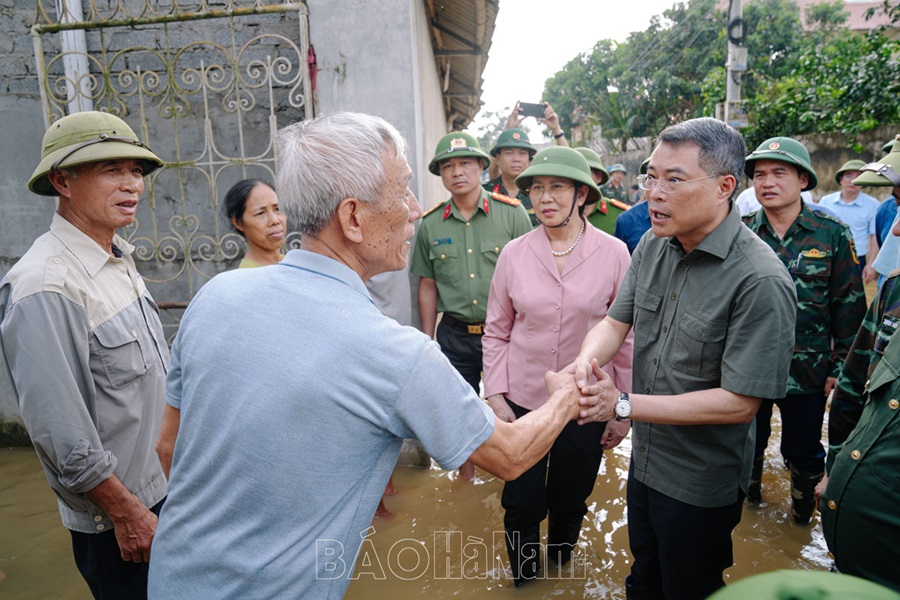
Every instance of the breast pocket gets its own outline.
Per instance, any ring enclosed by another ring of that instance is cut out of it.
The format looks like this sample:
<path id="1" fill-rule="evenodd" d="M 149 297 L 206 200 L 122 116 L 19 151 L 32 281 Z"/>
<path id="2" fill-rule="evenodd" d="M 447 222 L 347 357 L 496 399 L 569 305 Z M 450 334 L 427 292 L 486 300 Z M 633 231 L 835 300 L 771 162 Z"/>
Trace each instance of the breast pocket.
<path id="1" fill-rule="evenodd" d="M 655 292 L 644 287 L 638 286 L 635 292 L 635 309 L 633 329 L 635 337 L 634 342 L 636 348 L 642 348 L 646 347 L 650 340 L 650 334 L 655 328 L 655 323 L 662 296 Z"/>
<path id="2" fill-rule="evenodd" d="M 448 245 L 432 246 L 430 250 L 430 257 L 434 270 L 436 280 L 445 283 L 453 281 L 453 274 L 457 271 L 458 251 L 458 246 L 452 245 Z"/>
<path id="3" fill-rule="evenodd" d="M 721 360 L 724 350 L 727 327 L 727 323 L 712 321 L 694 313 L 686 313 L 680 320 L 672 355 L 672 365 L 674 369 L 710 381 L 716 381 L 720 379 L 721 371 Z"/>
<path id="4" fill-rule="evenodd" d="M 94 349 L 97 357 L 113 389 L 119 389 L 129 385 L 144 376 L 150 369 L 146 354 L 147 349 L 143 348 L 138 331 L 120 323 L 108 324 L 96 328 L 93 338 L 96 343 Z"/>
<path id="5" fill-rule="evenodd" d="M 505 244 L 505 241 L 493 240 L 490 240 L 481 242 L 481 254 L 484 262 L 490 266 L 495 266 L 499 256 L 499 254 Z"/>
<path id="6" fill-rule="evenodd" d="M 824 305 L 828 303 L 829 285 L 832 267 L 829 253 L 822 253 L 826 255 L 821 258 L 809 258 L 801 255 L 796 263 L 789 269 L 791 277 L 795 283 L 798 299 L 798 309 L 807 310 L 818 305 Z"/>

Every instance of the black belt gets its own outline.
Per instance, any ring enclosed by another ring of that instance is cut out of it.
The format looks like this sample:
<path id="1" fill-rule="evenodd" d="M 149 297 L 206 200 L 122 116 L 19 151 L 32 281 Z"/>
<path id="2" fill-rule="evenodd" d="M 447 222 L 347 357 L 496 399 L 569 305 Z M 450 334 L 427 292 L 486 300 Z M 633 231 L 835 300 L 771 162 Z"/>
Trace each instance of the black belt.
<path id="1" fill-rule="evenodd" d="M 477 323 L 468 323 L 455 318 L 445 313 L 444 313 L 441 319 L 441 323 L 445 323 L 449 326 L 457 329 L 465 331 L 470 334 L 477 335 L 482 335 L 484 331 L 485 322 Z"/>

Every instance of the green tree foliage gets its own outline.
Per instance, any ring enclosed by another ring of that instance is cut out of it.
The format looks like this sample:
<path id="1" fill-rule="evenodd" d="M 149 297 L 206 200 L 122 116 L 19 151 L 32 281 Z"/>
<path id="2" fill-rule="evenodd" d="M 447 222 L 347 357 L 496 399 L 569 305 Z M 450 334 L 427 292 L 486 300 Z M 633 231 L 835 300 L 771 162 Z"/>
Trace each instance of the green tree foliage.
<path id="1" fill-rule="evenodd" d="M 751 125 L 745 132 L 751 145 L 768 136 L 833 131 L 855 132 L 870 129 L 880 122 L 900 122 L 900 104 L 895 101 L 900 90 L 900 43 L 878 30 L 867 35 L 854 34 L 843 28 L 847 17 L 841 0 L 833 0 L 806 8 L 807 30 L 802 27 L 798 5 L 792 0 L 745 0 L 743 15 L 747 25 L 743 45 L 748 49 L 749 67 L 742 80 L 742 95 L 747 100 Z M 544 98 L 555 107 L 565 130 L 582 123 L 589 129 L 599 127 L 604 137 L 624 149 L 630 137 L 653 136 L 668 124 L 694 117 L 714 114 L 716 104 L 725 100 L 726 13 L 715 0 L 691 0 L 679 3 L 652 20 L 647 30 L 631 34 L 623 44 L 601 39 L 590 52 L 579 55 L 546 82 Z M 900 3 L 890 0 L 880 9 L 900 22 Z"/>

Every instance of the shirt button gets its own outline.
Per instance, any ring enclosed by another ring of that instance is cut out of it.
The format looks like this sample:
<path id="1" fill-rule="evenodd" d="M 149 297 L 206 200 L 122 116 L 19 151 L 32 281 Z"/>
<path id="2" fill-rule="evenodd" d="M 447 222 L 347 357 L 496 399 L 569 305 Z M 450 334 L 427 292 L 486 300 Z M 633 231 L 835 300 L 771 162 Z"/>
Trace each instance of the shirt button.
<path id="1" fill-rule="evenodd" d="M 557 350 L 555 349 L 557 348 L 550 348 L 550 352 L 551 354 L 555 354 Z"/>
<path id="2" fill-rule="evenodd" d="M 475 278 L 475 274 L 473 273 L 474 274 L 470 274 L 470 279 L 474 279 Z"/>
<path id="3" fill-rule="evenodd" d="M 676 298 L 677 300 L 677 294 L 673 292 L 671 295 L 671 299 L 675 300 Z"/>
<path id="4" fill-rule="evenodd" d="M 55 264 L 60 264 L 62 263 L 62 259 L 59 257 L 54 257 L 50 260 Z"/>
<path id="5" fill-rule="evenodd" d="M 98 524 L 96 528 L 99 531 L 103 531 L 105 528 L 106 527 L 102 524 Z"/>
<path id="6" fill-rule="evenodd" d="M 558 332 L 558 326 L 553 326 L 552 329 L 554 332 Z"/>
<path id="7" fill-rule="evenodd" d="M 495 247 L 494 250 L 497 253 L 499 253 L 500 250 L 499 247 Z"/>
<path id="8" fill-rule="evenodd" d="M 649 387 L 645 387 L 644 389 L 644 393 L 649 394 L 651 393 L 651 388 Z"/>
<path id="9" fill-rule="evenodd" d="M 446 259 L 446 255 L 444 254 L 443 253 L 440 257 L 441 260 L 445 260 Z"/>
<path id="10" fill-rule="evenodd" d="M 836 510 L 836 502 L 833 500 L 829 500 L 828 503 L 828 507 L 833 510 Z"/>
<path id="11" fill-rule="evenodd" d="M 469 227 L 472 225 L 468 222 L 466 222 L 466 226 Z"/>
<path id="12" fill-rule="evenodd" d="M 645 446 L 641 445 L 639 449 L 641 452 L 645 452 Z"/>
<path id="13" fill-rule="evenodd" d="M 683 261 L 682 261 L 678 263 L 678 267 L 683 268 L 685 267 L 686 263 Z"/>
<path id="14" fill-rule="evenodd" d="M 475 300 L 473 300 L 472 303 L 473 305 L 477 305 L 478 303 L 477 299 Z"/>
<path id="15" fill-rule="evenodd" d="M 558 310 L 560 309 L 560 305 L 559 304 L 555 304 L 557 305 L 554 305 L 555 309 Z"/>
<path id="16" fill-rule="evenodd" d="M 860 451 L 858 450 L 853 450 L 851 453 L 851 458 L 854 460 L 858 460 L 860 459 L 862 455 Z"/>
<path id="17" fill-rule="evenodd" d="M 663 325 L 662 328 L 663 333 L 666 333 L 668 329 L 668 327 L 667 325 Z"/>
<path id="18" fill-rule="evenodd" d="M 132 333 L 134 337 L 135 338 L 137 339 L 138 338 L 138 334 L 136 330 L 133 330 Z"/>
<path id="19" fill-rule="evenodd" d="M 657 358 L 653 358 L 652 360 L 652 364 L 656 365 L 657 363 Z"/>
<path id="20" fill-rule="evenodd" d="M 892 399 L 888 402 L 889 406 L 892 410 L 897 410 L 900 405 L 900 401 L 899 403 L 897 399 Z"/>
<path id="21" fill-rule="evenodd" d="M 468 250 L 467 248 L 467 253 L 470 254 L 474 253 L 473 252 L 473 251 L 470 247 Z"/>
<path id="22" fill-rule="evenodd" d="M 98 515 L 94 517 L 94 521 L 97 522 L 101 522 L 103 518 L 102 516 Z"/>

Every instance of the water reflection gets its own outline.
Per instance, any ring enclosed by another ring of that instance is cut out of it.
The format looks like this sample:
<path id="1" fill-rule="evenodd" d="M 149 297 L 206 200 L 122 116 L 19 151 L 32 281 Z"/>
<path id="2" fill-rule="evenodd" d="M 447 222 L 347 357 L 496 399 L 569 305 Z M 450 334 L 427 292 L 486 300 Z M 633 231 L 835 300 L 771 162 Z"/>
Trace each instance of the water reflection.
<path id="1" fill-rule="evenodd" d="M 396 599 L 426 595 L 432 600 L 469 597 L 526 600 L 549 597 L 572 598 L 625 599 L 623 583 L 630 564 L 624 502 L 630 439 L 606 457 L 588 505 L 589 510 L 571 566 L 561 573 L 544 573 L 545 578 L 514 591 L 507 576 L 500 496 L 503 482 L 481 472 L 474 483 L 460 481 L 453 474 L 436 469 L 397 468 L 394 478 L 397 494 L 385 500 L 394 517 L 375 521 L 367 536 L 347 598 L 358 600 Z M 54 500 L 32 449 L 8 449 L 0 451 L 0 532 L 0 596 L 21 599 L 58 598 L 66 600 L 90 599 L 90 594 L 73 565 L 69 535 L 61 526 Z M 764 503 L 758 507 L 745 507 L 742 521 L 734 533 L 735 565 L 726 572 L 726 579 L 733 581 L 753 574 L 782 568 L 825 569 L 830 565 L 817 517 L 815 527 L 795 527 L 790 518 L 789 476 L 775 452 L 779 439 L 775 421 L 763 482 Z"/>

